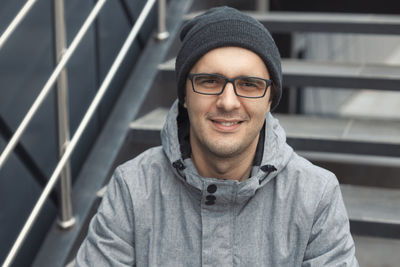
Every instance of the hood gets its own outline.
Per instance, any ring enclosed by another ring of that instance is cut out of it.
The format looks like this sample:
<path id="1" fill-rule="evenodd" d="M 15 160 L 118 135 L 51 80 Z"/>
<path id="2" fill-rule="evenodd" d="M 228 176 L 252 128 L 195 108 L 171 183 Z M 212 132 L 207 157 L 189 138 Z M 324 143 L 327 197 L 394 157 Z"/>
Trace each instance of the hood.
<path id="1" fill-rule="evenodd" d="M 260 180 L 260 184 L 268 182 L 283 170 L 287 164 L 294 150 L 286 143 L 286 135 L 278 120 L 269 112 L 266 116 L 265 126 L 264 137 L 259 139 L 264 144 L 263 149 L 259 149 L 262 144 L 259 144 L 257 151 L 262 156 L 259 161 L 253 167 L 252 176 L 260 176 L 260 172 L 271 175 L 264 175 L 264 179 Z M 162 147 L 172 166 L 180 173 L 189 165 L 187 160 L 190 155 L 189 133 L 188 120 L 187 114 L 182 106 L 176 100 L 169 111 L 163 128 L 161 132 Z"/>

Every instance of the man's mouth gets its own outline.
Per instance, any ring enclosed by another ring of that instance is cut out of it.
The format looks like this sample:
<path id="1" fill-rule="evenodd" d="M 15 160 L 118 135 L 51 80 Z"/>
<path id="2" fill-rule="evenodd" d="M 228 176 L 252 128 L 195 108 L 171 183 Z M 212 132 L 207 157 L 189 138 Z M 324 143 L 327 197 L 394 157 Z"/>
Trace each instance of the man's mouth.
<path id="1" fill-rule="evenodd" d="M 220 124 L 224 126 L 230 126 L 241 123 L 240 121 L 234 122 L 229 122 L 217 121 L 213 121 L 216 123 Z"/>
<path id="2" fill-rule="evenodd" d="M 227 132 L 231 132 L 236 131 L 243 121 L 241 120 L 228 121 L 224 120 L 211 120 L 214 125 L 218 131 Z"/>
<path id="3" fill-rule="evenodd" d="M 236 113 L 238 114 L 228 114 L 212 113 L 208 113 L 206 117 L 214 126 L 218 131 L 223 132 L 233 132 L 237 131 L 244 122 L 249 121 L 249 119 L 247 115 Z"/>

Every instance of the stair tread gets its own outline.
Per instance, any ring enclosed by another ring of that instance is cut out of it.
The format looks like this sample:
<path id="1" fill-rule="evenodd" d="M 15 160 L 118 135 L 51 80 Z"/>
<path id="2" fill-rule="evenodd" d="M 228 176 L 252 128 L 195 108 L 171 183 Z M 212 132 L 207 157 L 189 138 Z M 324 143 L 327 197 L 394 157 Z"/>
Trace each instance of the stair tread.
<path id="1" fill-rule="evenodd" d="M 332 118 L 302 115 L 297 115 L 275 114 L 274 116 L 278 119 L 285 130 L 288 137 L 304 138 L 311 139 L 339 140 L 365 142 L 370 142 L 390 144 L 400 144 L 400 121 L 396 120 L 369 119 L 363 118 Z M 130 125 L 131 129 L 152 130 L 161 130 L 165 120 L 168 110 L 165 108 L 158 108 L 134 121 Z"/>
<path id="2" fill-rule="evenodd" d="M 268 12 L 246 11 L 244 12 L 260 21 L 262 23 L 272 32 L 331 32 L 354 33 L 379 34 L 400 34 L 400 19 L 397 15 L 365 14 L 349 13 L 345 14 L 341 13 L 301 12 L 293 12 L 271 11 Z M 184 20 L 188 20 L 204 12 L 205 11 L 198 11 L 187 14 Z"/>
<path id="3" fill-rule="evenodd" d="M 342 62 L 326 62 L 305 60 L 289 59 L 282 59 L 282 67 L 284 75 L 287 74 L 292 74 L 313 75 L 317 74 L 320 76 L 324 76 L 357 77 L 374 79 L 372 78 L 400 79 L 400 67 L 392 64 L 364 63 L 358 63 L 350 62 L 346 63 Z"/>
<path id="4" fill-rule="evenodd" d="M 342 184 L 341 189 L 343 197 L 349 216 L 352 220 L 372 222 L 377 222 L 393 224 L 400 224 L 400 190 L 396 189 L 382 188 L 353 185 L 348 185 Z"/>
<path id="5" fill-rule="evenodd" d="M 359 262 L 359 265 L 365 267 L 381 267 L 398 266 L 400 259 L 400 254 L 397 252 L 400 251 L 400 240 L 390 238 L 372 237 L 356 235 L 353 235 L 356 251 L 356 256 Z"/>
<path id="6" fill-rule="evenodd" d="M 166 118 L 168 111 L 168 109 L 159 107 L 132 122 L 131 121 L 130 128 L 132 129 L 145 130 L 153 130 L 160 131 L 162 128 Z"/>
<path id="7" fill-rule="evenodd" d="M 399 91 L 400 89 L 398 85 L 400 81 L 400 69 L 398 65 L 388 64 L 347 63 L 339 62 L 327 62 L 293 59 L 282 59 L 283 86 L 312 86 L 348 88 L 368 89 L 387 90 Z M 173 72 L 175 67 L 175 58 L 173 58 L 159 65 L 159 70 L 166 72 Z"/>

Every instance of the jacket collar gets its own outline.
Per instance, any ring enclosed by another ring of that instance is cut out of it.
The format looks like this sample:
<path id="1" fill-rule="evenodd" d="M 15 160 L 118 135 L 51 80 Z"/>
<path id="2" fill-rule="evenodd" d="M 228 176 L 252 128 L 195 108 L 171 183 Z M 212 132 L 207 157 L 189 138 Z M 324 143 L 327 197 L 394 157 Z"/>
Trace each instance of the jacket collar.
<path id="1" fill-rule="evenodd" d="M 284 131 L 277 120 L 269 113 L 266 115 L 265 131 L 262 131 L 263 136 L 260 140 L 257 149 L 253 167 L 251 177 L 246 180 L 241 182 L 237 181 L 206 178 L 199 175 L 190 157 L 189 130 L 187 112 L 176 100 L 169 111 L 161 134 L 162 144 L 164 150 L 171 164 L 180 178 L 186 183 L 203 192 L 210 183 L 214 184 L 221 187 L 231 187 L 236 193 L 237 198 L 236 201 L 243 199 L 244 200 L 254 195 L 257 189 L 263 186 L 279 174 L 289 161 L 293 151 L 286 143 L 286 136 Z"/>

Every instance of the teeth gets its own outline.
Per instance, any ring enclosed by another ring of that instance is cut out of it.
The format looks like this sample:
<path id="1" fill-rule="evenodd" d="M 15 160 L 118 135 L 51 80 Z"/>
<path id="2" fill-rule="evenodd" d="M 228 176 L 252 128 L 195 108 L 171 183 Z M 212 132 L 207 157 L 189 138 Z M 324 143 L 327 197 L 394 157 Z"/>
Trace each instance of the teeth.
<path id="1" fill-rule="evenodd" d="M 226 126 L 231 126 L 237 124 L 237 122 L 219 122 L 221 125 Z"/>

